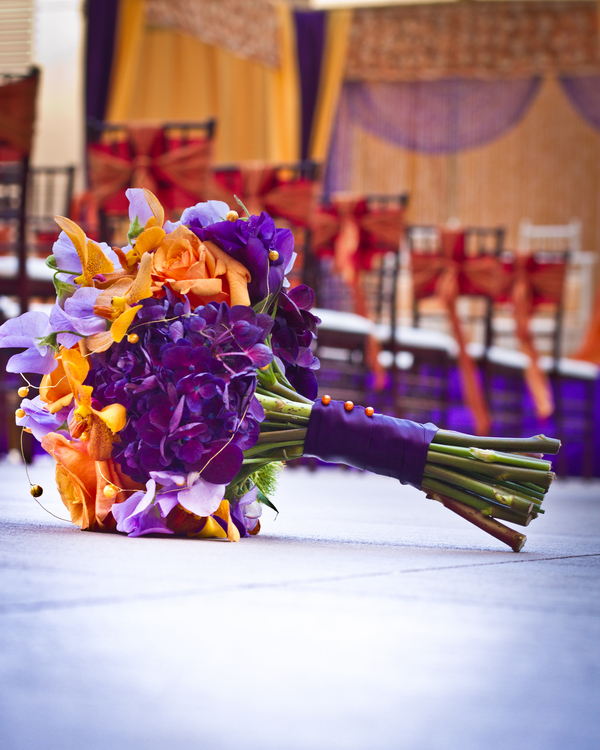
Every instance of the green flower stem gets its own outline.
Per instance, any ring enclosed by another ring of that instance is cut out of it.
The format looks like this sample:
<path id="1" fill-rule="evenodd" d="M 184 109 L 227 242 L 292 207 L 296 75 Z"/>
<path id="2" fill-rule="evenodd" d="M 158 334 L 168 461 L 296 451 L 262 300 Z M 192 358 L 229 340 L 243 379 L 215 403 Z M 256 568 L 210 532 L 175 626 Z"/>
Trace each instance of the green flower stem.
<path id="1" fill-rule="evenodd" d="M 428 451 L 427 462 L 454 467 L 457 471 L 468 474 L 473 473 L 488 475 L 502 481 L 528 481 L 546 489 L 550 486 L 555 476 L 553 473 L 489 463 L 468 458 L 464 458 L 434 451 Z"/>
<path id="2" fill-rule="evenodd" d="M 434 492 L 440 493 L 446 496 L 463 503 L 482 512 L 484 516 L 497 518 L 523 526 L 527 526 L 530 522 L 532 516 L 525 517 L 516 513 L 505 507 L 488 502 L 481 498 L 470 494 L 454 486 L 425 475 L 421 487 L 429 493 Z"/>
<path id="3" fill-rule="evenodd" d="M 486 463 L 495 463 L 541 471 L 549 471 L 553 468 L 550 461 L 542 460 L 525 456 L 488 450 L 441 444 L 433 442 L 429 445 L 429 449 L 437 452 L 464 458 L 469 459 L 476 459 Z"/>
<path id="4" fill-rule="evenodd" d="M 312 409 L 313 401 L 308 404 L 295 402 L 282 398 L 276 396 L 263 394 L 257 392 L 256 397 L 263 407 L 266 412 L 272 412 L 294 416 L 309 418 Z"/>
<path id="5" fill-rule="evenodd" d="M 439 430 L 433 439 L 433 443 L 472 448 L 479 448 L 497 450 L 507 453 L 533 453 L 554 454 L 558 453 L 561 444 L 559 440 L 540 435 L 529 438 L 503 438 L 474 436 L 452 431 Z"/>
<path id="6" fill-rule="evenodd" d="M 495 487 L 467 476 L 436 465 L 426 464 L 425 471 L 427 476 L 447 482 L 493 502 L 496 502 L 510 509 L 521 516 L 528 516 L 531 512 L 533 505 L 532 501 L 525 501 L 517 497 L 513 494 L 510 495 Z"/>
<path id="7" fill-rule="evenodd" d="M 299 428 L 297 429 L 281 430 L 274 432 L 266 432 L 259 435 L 256 445 L 261 445 L 273 443 L 275 435 L 278 443 L 285 442 L 296 441 L 300 440 L 303 444 L 307 432 L 306 428 Z"/>
<path id="8" fill-rule="evenodd" d="M 469 452 L 473 458 L 486 462 L 499 463 L 512 466 L 529 469 L 545 471 L 552 471 L 552 465 L 550 461 L 524 456 L 512 454 L 491 450 L 485 450 L 477 448 L 470 448 Z"/>
<path id="9" fill-rule="evenodd" d="M 300 440 L 297 440 L 274 442 L 266 444 L 256 445 L 244 452 L 244 458 L 265 457 L 270 456 L 269 451 L 278 448 L 286 448 L 295 446 L 299 446 L 303 447 L 304 443 L 304 439 Z"/>
<path id="10" fill-rule="evenodd" d="M 307 426 L 310 418 L 292 414 L 281 414 L 276 412 L 265 410 L 265 419 L 271 422 L 291 422 L 300 426 L 302 425 Z"/>
<path id="11" fill-rule="evenodd" d="M 258 369 L 258 379 L 259 387 L 256 389 L 268 394 L 282 396 L 290 401 L 308 404 L 312 407 L 313 401 L 301 395 L 291 388 L 283 384 L 276 379 L 271 371 L 262 372 Z"/>
<path id="12" fill-rule="evenodd" d="M 488 485 L 496 492 L 515 498 L 519 502 L 526 504 L 533 503 L 535 507 L 531 510 L 534 512 L 540 508 L 542 502 L 537 498 L 531 496 L 527 491 L 523 492 L 519 487 L 511 487 L 508 482 L 500 481 L 494 479 L 492 484 L 489 476 L 474 474 L 468 475 L 473 479 Z"/>

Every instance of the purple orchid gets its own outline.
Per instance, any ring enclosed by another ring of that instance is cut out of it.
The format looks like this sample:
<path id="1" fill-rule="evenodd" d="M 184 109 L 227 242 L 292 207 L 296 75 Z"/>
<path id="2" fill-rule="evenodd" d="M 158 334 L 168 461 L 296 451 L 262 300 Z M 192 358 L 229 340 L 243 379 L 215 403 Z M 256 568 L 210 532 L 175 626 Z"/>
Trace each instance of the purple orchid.
<path id="1" fill-rule="evenodd" d="M 63 309 L 56 303 L 51 311 L 50 320 L 52 331 L 57 333 L 57 342 L 70 349 L 82 338 L 106 330 L 106 321 L 94 314 L 93 309 L 97 298 L 102 290 L 91 287 L 81 287 L 70 297 L 65 300 Z"/>
<path id="2" fill-rule="evenodd" d="M 57 430 L 69 419 L 70 407 L 65 407 L 52 415 L 47 409 L 45 404 L 38 395 L 32 400 L 26 398 L 21 402 L 20 407 L 25 413 L 25 417 L 16 417 L 16 424 L 22 427 L 29 428 L 36 439 L 40 440 L 44 435 Z"/>
<path id="3" fill-rule="evenodd" d="M 42 311 L 30 311 L 16 318 L 9 319 L 0 328 L 0 348 L 25 348 L 25 351 L 14 355 L 9 359 L 7 366 L 7 372 L 48 374 L 56 369 L 55 350 L 50 342 L 53 332 L 49 317 Z"/>
<path id="4" fill-rule="evenodd" d="M 313 307 L 315 299 L 313 290 L 305 285 L 300 285 L 287 292 L 280 291 L 272 336 L 272 345 L 274 354 L 282 364 L 287 378 L 297 391 L 308 398 L 315 399 L 318 391 L 317 380 L 314 371 L 321 365 L 310 347 L 317 334 L 317 327 L 321 320 L 308 311 Z"/>
<path id="5" fill-rule="evenodd" d="M 248 220 L 224 221 L 204 226 L 198 218 L 192 218 L 187 225 L 200 239 L 212 241 L 249 270 L 252 277 L 248 287 L 251 304 L 255 304 L 276 293 L 282 286 L 285 276 L 293 260 L 294 237 L 290 229 L 277 229 L 273 220 L 267 213 L 263 212 L 260 216 L 252 215 Z M 277 257 L 271 261 L 270 254 L 274 250 Z"/>

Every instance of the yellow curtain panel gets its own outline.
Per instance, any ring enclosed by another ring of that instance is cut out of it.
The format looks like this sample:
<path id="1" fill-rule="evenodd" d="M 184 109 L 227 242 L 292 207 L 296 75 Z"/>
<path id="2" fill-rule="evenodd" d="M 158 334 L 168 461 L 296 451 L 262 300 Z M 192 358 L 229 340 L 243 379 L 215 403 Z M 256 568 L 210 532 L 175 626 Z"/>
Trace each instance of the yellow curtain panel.
<path id="1" fill-rule="evenodd" d="M 107 114 L 108 122 L 171 121 L 200 121 L 214 116 L 217 120 L 216 162 L 225 163 L 253 160 L 285 162 L 298 160 L 300 147 L 299 119 L 299 93 L 294 32 L 290 7 L 283 5 L 279 7 L 281 43 L 281 64 L 276 70 L 236 56 L 224 49 L 204 43 L 192 36 L 168 29 L 149 27 L 146 23 L 143 0 L 121 0 L 116 47 Z"/>

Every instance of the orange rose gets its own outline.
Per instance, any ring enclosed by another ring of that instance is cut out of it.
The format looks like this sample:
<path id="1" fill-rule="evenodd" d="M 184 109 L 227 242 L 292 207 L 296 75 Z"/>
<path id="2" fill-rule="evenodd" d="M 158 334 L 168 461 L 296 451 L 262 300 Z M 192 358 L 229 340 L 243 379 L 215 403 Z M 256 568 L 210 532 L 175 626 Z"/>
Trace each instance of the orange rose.
<path id="1" fill-rule="evenodd" d="M 152 256 L 153 261 L 152 276 L 152 293 L 157 297 L 165 285 L 180 297 L 187 295 L 193 308 L 214 301 L 226 301 L 230 306 L 239 305 L 250 305 L 247 285 L 251 278 L 249 271 L 241 264 L 211 242 L 202 243 L 196 235 L 184 226 L 180 226 L 175 230 L 166 236 Z"/>
<path id="2" fill-rule="evenodd" d="M 109 511 L 115 502 L 123 502 L 130 494 L 120 490 L 115 497 L 109 499 L 104 494 L 104 488 L 110 483 L 123 490 L 136 490 L 144 488 L 123 474 L 112 459 L 105 461 L 95 461 L 88 455 L 88 444 L 83 442 L 75 443 L 68 441 L 64 436 L 57 433 L 49 433 L 42 438 L 42 446 L 56 461 L 56 480 L 61 499 L 69 511 L 73 523 L 85 530 L 100 531 L 116 531 L 116 525 Z"/>

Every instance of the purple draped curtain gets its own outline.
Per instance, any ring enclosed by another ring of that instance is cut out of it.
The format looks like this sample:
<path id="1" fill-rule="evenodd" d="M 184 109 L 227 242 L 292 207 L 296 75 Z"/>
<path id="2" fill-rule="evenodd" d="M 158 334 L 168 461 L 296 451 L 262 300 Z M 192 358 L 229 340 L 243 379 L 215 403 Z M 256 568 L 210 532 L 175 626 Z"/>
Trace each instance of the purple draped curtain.
<path id="1" fill-rule="evenodd" d="M 600 76 L 563 76 L 558 79 L 564 91 L 573 106 L 580 115 L 590 124 L 595 128 L 600 130 Z"/>
<path id="2" fill-rule="evenodd" d="M 119 0 L 87 0 L 86 6 L 87 22 L 86 55 L 86 118 L 104 119 L 110 81 Z"/>
<path id="3" fill-rule="evenodd" d="M 347 189 L 351 170 L 351 130 L 356 126 L 382 139 L 407 149 L 430 154 L 446 154 L 481 145 L 495 139 L 519 122 L 532 103 L 540 87 L 541 77 L 518 79 L 494 80 L 479 80 L 454 78 L 431 81 L 403 82 L 349 82 L 344 84 L 332 140 L 326 180 L 327 190 Z"/>
<path id="4" fill-rule="evenodd" d="M 307 159 L 312 126 L 317 100 L 325 38 L 325 31 L 326 15 L 324 11 L 296 11 L 294 15 L 296 31 L 296 43 L 301 96 L 301 159 Z"/>

